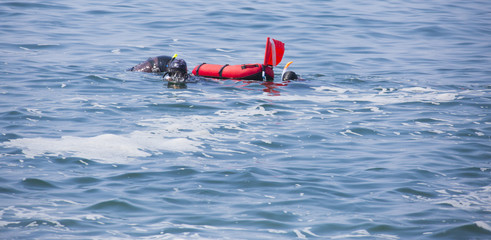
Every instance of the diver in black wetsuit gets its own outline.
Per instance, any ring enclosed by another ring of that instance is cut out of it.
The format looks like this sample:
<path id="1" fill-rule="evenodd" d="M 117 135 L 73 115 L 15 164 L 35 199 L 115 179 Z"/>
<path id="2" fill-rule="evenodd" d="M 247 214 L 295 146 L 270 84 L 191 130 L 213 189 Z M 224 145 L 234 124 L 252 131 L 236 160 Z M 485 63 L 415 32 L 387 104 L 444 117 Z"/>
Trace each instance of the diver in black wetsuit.
<path id="1" fill-rule="evenodd" d="M 132 71 L 154 73 L 164 73 L 163 79 L 168 82 L 168 88 L 184 88 L 187 86 L 185 84 L 189 78 L 190 75 L 187 72 L 187 66 L 186 62 L 182 59 L 178 59 L 173 57 L 167 56 L 160 56 L 156 57 L 150 58 L 143 62 L 127 70 Z"/>

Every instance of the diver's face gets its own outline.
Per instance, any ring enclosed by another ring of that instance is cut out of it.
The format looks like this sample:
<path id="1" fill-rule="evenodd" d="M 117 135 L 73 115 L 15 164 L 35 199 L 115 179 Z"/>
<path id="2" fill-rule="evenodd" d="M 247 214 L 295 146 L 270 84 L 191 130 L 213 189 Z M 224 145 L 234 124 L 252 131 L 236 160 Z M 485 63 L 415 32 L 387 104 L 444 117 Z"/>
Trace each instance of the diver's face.
<path id="1" fill-rule="evenodd" d="M 188 76 L 187 73 L 179 70 L 175 70 L 174 72 L 171 68 L 171 71 L 169 73 L 170 80 L 174 82 L 185 82 Z"/>

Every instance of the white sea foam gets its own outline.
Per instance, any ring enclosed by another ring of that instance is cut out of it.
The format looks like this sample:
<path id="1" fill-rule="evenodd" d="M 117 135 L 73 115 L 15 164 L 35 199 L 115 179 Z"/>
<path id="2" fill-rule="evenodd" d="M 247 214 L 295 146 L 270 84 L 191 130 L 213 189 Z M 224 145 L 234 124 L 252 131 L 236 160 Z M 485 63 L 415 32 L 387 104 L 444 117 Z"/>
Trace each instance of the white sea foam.
<path id="1" fill-rule="evenodd" d="M 478 136 L 485 136 L 485 133 L 481 132 L 476 132 L 474 133 Z"/>
<path id="2" fill-rule="evenodd" d="M 323 103 L 346 101 L 351 102 L 366 102 L 377 105 L 382 105 L 404 103 L 416 102 L 435 103 L 450 102 L 456 99 L 458 95 L 457 92 L 446 90 L 437 90 L 430 88 L 415 87 L 403 88 L 393 92 L 381 91 L 378 92 L 362 91 L 358 89 L 350 88 L 342 88 L 330 86 L 312 87 L 315 91 L 314 94 L 308 95 L 290 95 L 272 96 L 265 94 L 260 96 L 256 95 L 251 95 L 250 98 L 256 98 L 285 101 L 309 101 Z"/>
<path id="3" fill-rule="evenodd" d="M 344 93 L 348 91 L 348 89 L 336 87 L 328 86 L 322 86 L 318 87 L 312 87 L 314 90 L 320 92 L 325 91 L 329 91 L 339 93 Z"/>
<path id="4" fill-rule="evenodd" d="M 38 116 L 42 116 L 42 112 L 40 110 L 31 108 L 26 108 L 26 110 L 30 113 Z"/>
<path id="5" fill-rule="evenodd" d="M 4 227 L 10 224 L 18 224 L 21 222 L 15 221 L 0 221 L 0 227 Z"/>
<path id="6" fill-rule="evenodd" d="M 34 227 L 38 225 L 38 220 L 49 222 L 56 227 L 61 228 L 66 227 L 60 223 L 55 217 L 52 213 L 53 210 L 48 208 L 42 207 L 37 207 L 34 209 L 25 208 L 21 207 L 10 206 L 1 211 L 2 213 L 7 212 L 12 215 L 11 218 L 18 220 L 22 220 L 37 219 L 29 224 L 25 227 Z M 2 223 L 3 224 L 12 224 L 19 223 L 16 221 L 12 221 L 10 222 L 0 222 L 0 227 Z"/>
<path id="7" fill-rule="evenodd" d="M 233 52 L 234 50 L 227 49 L 217 48 L 215 49 L 218 51 L 223 52 L 228 52 L 226 53 L 230 52 Z"/>
<path id="8" fill-rule="evenodd" d="M 491 226 L 485 222 L 483 221 L 476 221 L 475 224 L 479 227 L 486 230 L 491 232 Z"/>
<path id="9" fill-rule="evenodd" d="M 89 137 L 63 136 L 59 138 L 46 138 L 42 137 L 14 139 L 2 144 L 6 146 L 21 149 L 27 158 L 33 158 L 37 156 L 58 156 L 65 157 L 69 156 L 83 158 L 111 164 L 128 164 L 136 159 L 163 154 L 163 152 L 174 152 L 187 153 L 200 151 L 204 139 L 217 142 L 214 151 L 226 153 L 244 153 L 239 151 L 221 147 L 218 143 L 227 139 L 236 139 L 235 131 L 229 134 L 219 133 L 210 133 L 213 128 L 244 130 L 238 125 L 253 121 L 250 116 L 265 117 L 273 116 L 277 111 L 267 110 L 260 106 L 254 106 L 247 109 L 235 111 L 221 110 L 210 116 L 192 115 L 178 119 L 174 117 L 166 116 L 161 118 L 141 120 L 138 124 L 146 129 L 121 135 L 105 134 Z M 255 133 L 255 130 L 248 130 L 248 133 Z"/>
<path id="10" fill-rule="evenodd" d="M 405 92 L 418 93 L 431 92 L 435 91 L 433 89 L 426 87 L 427 88 L 419 87 L 407 87 L 409 88 L 405 88 L 398 90 L 400 91 Z"/>
<path id="11" fill-rule="evenodd" d="M 297 238 L 302 239 L 307 239 L 307 237 L 303 234 L 300 232 L 301 231 L 296 229 L 292 231 L 294 231 L 294 232 L 297 236 Z"/>
<path id="12" fill-rule="evenodd" d="M 105 134 L 87 138 L 81 137 L 64 136 L 60 138 L 31 138 L 15 139 L 3 144 L 9 147 L 14 147 L 22 149 L 27 158 L 32 158 L 43 155 L 52 156 L 71 156 L 95 160 L 106 163 L 129 163 L 133 158 L 146 157 L 161 151 L 176 151 L 180 152 L 191 151 L 197 151 L 200 143 L 194 141 L 186 138 L 180 138 L 166 139 L 161 135 L 148 132 L 136 131 L 127 135 Z"/>
<path id="13" fill-rule="evenodd" d="M 87 214 L 89 215 L 85 215 L 81 218 L 84 218 L 88 220 L 92 220 L 95 221 L 101 219 L 108 219 L 105 216 L 97 214 Z"/>
<path id="14" fill-rule="evenodd" d="M 368 232 L 369 231 L 363 230 L 358 230 L 349 234 L 339 235 L 328 238 L 331 239 L 340 239 L 359 238 L 369 238 L 382 239 L 395 240 L 399 239 L 399 237 L 395 235 L 383 234 L 375 234 L 373 235 Z"/>
<path id="15" fill-rule="evenodd" d="M 467 210 L 480 210 L 488 212 L 491 212 L 491 198 L 489 193 L 491 192 L 491 187 L 487 186 L 475 191 L 461 190 L 457 189 L 437 190 L 437 191 L 443 199 L 436 202 L 436 204 L 446 204 L 451 206 L 455 208 Z"/>

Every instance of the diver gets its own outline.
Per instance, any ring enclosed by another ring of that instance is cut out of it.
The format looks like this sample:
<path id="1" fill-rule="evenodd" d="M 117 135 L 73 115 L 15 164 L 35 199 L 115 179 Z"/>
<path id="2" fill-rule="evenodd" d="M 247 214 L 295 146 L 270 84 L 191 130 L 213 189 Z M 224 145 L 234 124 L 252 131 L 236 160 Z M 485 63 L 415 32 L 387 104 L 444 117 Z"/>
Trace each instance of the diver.
<path id="1" fill-rule="evenodd" d="M 168 88 L 185 88 L 190 76 L 187 72 L 187 66 L 186 62 L 182 59 L 178 59 L 176 53 L 173 57 L 167 56 L 160 56 L 149 58 L 145 61 L 127 70 L 129 71 L 133 71 L 153 73 L 163 73 L 163 79 L 168 82 Z"/>

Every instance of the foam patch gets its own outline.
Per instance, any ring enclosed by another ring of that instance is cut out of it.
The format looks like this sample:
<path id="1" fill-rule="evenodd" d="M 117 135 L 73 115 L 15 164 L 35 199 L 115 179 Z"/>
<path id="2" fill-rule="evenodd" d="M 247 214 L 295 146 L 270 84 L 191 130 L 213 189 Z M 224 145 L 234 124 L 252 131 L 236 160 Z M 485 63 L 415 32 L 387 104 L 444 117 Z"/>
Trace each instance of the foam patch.
<path id="1" fill-rule="evenodd" d="M 85 137 L 63 136 L 59 138 L 24 138 L 11 140 L 2 144 L 6 147 L 20 148 L 27 158 L 33 158 L 37 156 L 49 156 L 76 157 L 93 160 L 103 163 L 114 164 L 127 164 L 137 159 L 172 152 L 189 153 L 201 151 L 204 142 L 215 142 L 216 149 L 220 149 L 221 142 L 228 139 L 236 139 L 237 133 L 211 132 L 217 128 L 238 130 L 250 134 L 256 133 L 261 130 L 250 129 L 243 131 L 239 124 L 246 124 L 255 117 L 272 117 L 277 111 L 269 111 L 260 106 L 255 106 L 247 109 L 232 111 L 221 110 L 212 115 L 207 116 L 197 115 L 191 115 L 184 118 L 178 118 L 171 116 L 165 116 L 161 118 L 141 120 L 137 124 L 146 129 L 141 131 L 135 131 L 125 135 L 105 134 L 92 137 Z M 217 152 L 226 152 L 231 150 L 224 148 Z"/>
<path id="2" fill-rule="evenodd" d="M 184 138 L 179 138 L 167 139 L 160 135 L 149 132 L 136 131 L 128 135 L 123 135 L 105 134 L 89 138 L 80 137 L 64 136 L 60 138 L 28 138 L 12 140 L 4 144 L 8 147 L 13 147 L 22 149 L 27 158 L 32 158 L 43 155 L 50 156 L 70 156 L 94 160 L 105 163 L 127 163 L 139 157 L 147 157 L 153 154 L 159 154 L 163 151 L 175 151 L 182 152 L 195 151 L 199 150 L 200 143 Z"/>

